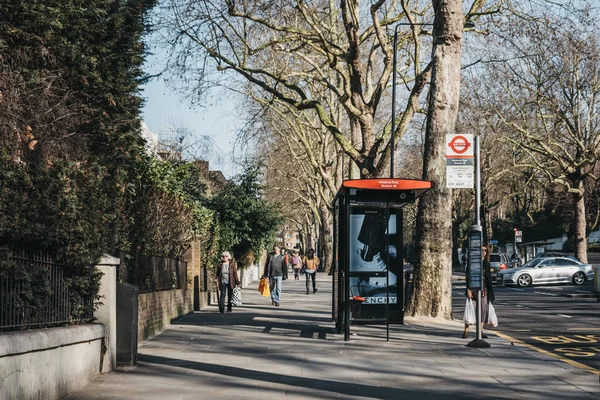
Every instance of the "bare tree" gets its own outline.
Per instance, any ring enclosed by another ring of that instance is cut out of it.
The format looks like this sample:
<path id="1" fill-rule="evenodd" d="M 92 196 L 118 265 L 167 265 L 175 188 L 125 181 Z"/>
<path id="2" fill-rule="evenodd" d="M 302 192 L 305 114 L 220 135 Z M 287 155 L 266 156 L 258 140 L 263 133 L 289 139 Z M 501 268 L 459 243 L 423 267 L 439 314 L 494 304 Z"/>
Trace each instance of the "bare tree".
<path id="1" fill-rule="evenodd" d="M 326 269 L 331 265 L 331 244 L 328 238 L 332 218 L 331 211 L 331 201 L 342 180 L 338 173 L 341 154 L 332 138 L 323 128 L 321 124 L 304 111 L 299 111 L 285 103 L 271 102 L 263 115 L 262 121 L 264 136 L 262 143 L 269 143 L 268 148 L 264 147 L 261 152 L 267 155 L 267 174 L 268 186 L 273 190 L 268 190 L 269 198 L 283 204 L 285 215 L 312 238 L 319 238 L 322 258 Z M 264 99 L 254 98 L 257 103 L 264 103 Z"/>
<path id="2" fill-rule="evenodd" d="M 563 18 L 555 24 L 539 10 L 538 18 L 525 20 L 519 17 L 519 30 L 513 29 L 501 36 L 503 59 L 489 64 L 487 71 L 493 79 L 494 88 L 490 85 L 485 88 L 492 91 L 496 97 L 490 106 L 495 113 L 494 117 L 509 134 L 508 141 L 526 155 L 516 166 L 535 171 L 535 176 L 544 178 L 546 182 L 563 185 L 573 198 L 575 222 L 574 226 L 575 256 L 582 261 L 587 262 L 585 187 L 587 181 L 597 179 L 597 167 L 600 156 L 600 49 L 597 33 L 597 21 L 573 8 L 562 7 Z"/>
<path id="3" fill-rule="evenodd" d="M 434 1 L 435 19 L 432 45 L 429 35 L 423 35 L 420 27 L 430 21 L 432 3 L 428 1 L 377 1 L 366 7 L 357 0 L 342 0 L 339 4 L 328 2 L 241 0 L 206 1 L 168 0 L 164 22 L 175 55 L 172 65 L 184 75 L 190 73 L 198 84 L 193 89 L 202 91 L 207 82 L 206 72 L 212 61 L 220 71 L 231 72 L 268 95 L 262 95 L 302 111 L 309 111 L 358 169 L 361 177 L 382 176 L 388 166 L 389 152 L 403 136 L 419 107 L 419 98 L 429 82 L 434 66 L 437 70 L 432 81 L 423 178 L 438 182 L 436 189 L 420 202 L 418 241 L 419 264 L 412 314 L 450 317 L 450 252 L 451 198 L 445 185 L 443 140 L 445 133 L 453 132 L 458 102 L 462 33 L 465 21 L 460 0 Z M 406 28 L 399 30 L 400 66 L 398 72 L 404 107 L 397 117 L 394 146 L 387 146 L 391 133 L 389 114 L 382 109 L 392 73 L 392 28 L 402 21 Z M 468 15 L 480 14 L 485 0 L 473 0 Z M 333 98 L 343 108 L 343 119 L 335 119 L 336 108 L 328 102 Z M 422 51 L 433 45 L 433 62 Z M 329 223 L 323 220 L 323 227 L 329 229 Z"/>
<path id="4" fill-rule="evenodd" d="M 414 280 L 414 287 L 407 310 L 410 315 L 419 315 L 450 318 L 452 309 L 451 299 L 452 203 L 451 191 L 446 187 L 445 176 L 445 134 L 454 132 L 458 112 L 459 98 L 463 26 L 465 22 L 461 1 L 455 0 L 433 1 L 435 16 L 433 33 L 432 74 L 426 132 L 423 178 L 437 183 L 436 187 L 421 198 L 418 209 L 416 231 L 416 264 Z"/>
<path id="5" fill-rule="evenodd" d="M 174 50 L 174 58 L 171 66 L 184 74 L 191 74 L 198 84 L 193 87 L 201 92 L 207 83 L 207 68 L 211 60 L 220 71 L 232 71 L 271 96 L 300 110 L 311 110 L 365 177 L 381 175 L 388 164 L 389 114 L 384 112 L 384 119 L 377 116 L 392 73 L 392 47 L 390 41 L 390 27 L 402 20 L 416 24 L 400 33 L 400 43 L 405 59 L 400 69 L 400 81 L 404 84 L 406 101 L 404 110 L 398 116 L 396 138 L 400 139 L 418 107 L 418 100 L 428 81 L 430 67 L 422 60 L 419 23 L 428 17 L 429 2 L 388 2 L 381 0 L 366 8 L 357 0 L 342 0 L 339 5 L 329 2 L 285 2 L 276 3 L 260 0 L 229 1 L 213 1 L 167 0 L 162 21 Z M 331 94 L 345 111 L 344 126 L 335 121 L 323 93 Z M 317 93 L 311 90 L 316 87 L 321 88 Z"/>

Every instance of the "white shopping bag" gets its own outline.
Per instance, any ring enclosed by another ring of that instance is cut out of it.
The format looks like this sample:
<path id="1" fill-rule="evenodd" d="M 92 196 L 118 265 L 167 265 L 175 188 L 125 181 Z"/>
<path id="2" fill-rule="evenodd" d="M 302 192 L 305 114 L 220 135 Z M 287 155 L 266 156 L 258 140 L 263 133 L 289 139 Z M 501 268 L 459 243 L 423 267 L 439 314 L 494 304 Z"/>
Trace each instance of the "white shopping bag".
<path id="1" fill-rule="evenodd" d="M 465 324 L 470 325 L 475 325 L 476 323 L 476 317 L 474 304 L 472 300 L 468 298 L 467 298 L 465 306 L 465 308 L 463 320 Z"/>
<path id="2" fill-rule="evenodd" d="M 488 305 L 488 322 L 491 326 L 496 327 L 498 326 L 498 321 L 496 313 L 492 303 L 490 302 Z"/>

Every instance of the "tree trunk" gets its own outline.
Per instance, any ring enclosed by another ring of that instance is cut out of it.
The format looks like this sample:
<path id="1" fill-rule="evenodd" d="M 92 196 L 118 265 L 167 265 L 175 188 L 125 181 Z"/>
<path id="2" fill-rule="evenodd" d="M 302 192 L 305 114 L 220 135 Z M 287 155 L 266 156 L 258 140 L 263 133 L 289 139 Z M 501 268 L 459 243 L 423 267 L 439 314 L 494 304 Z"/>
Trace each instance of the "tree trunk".
<path id="1" fill-rule="evenodd" d="M 429 102 L 429 110 L 426 129 L 423 179 L 435 182 L 437 186 L 421 198 L 418 207 L 416 233 L 416 262 L 414 274 L 414 288 L 407 309 L 409 315 L 414 315 L 450 318 L 452 308 L 451 277 L 452 227 L 452 199 L 451 192 L 446 186 L 445 134 L 454 132 L 458 109 L 459 97 L 462 42 L 462 33 L 464 21 L 460 0 L 433 0 L 435 15 L 433 37 L 432 62 L 433 66 Z"/>
<path id="2" fill-rule="evenodd" d="M 588 263 L 587 250 L 586 219 L 584 196 L 585 191 L 583 182 L 579 182 L 575 185 L 578 191 L 573 193 L 573 198 L 575 210 L 575 230 L 574 234 L 575 256 L 577 259 L 584 263 Z"/>
<path id="3" fill-rule="evenodd" d="M 322 267 L 325 273 L 326 271 L 328 274 L 332 263 L 332 246 L 333 248 L 331 219 L 332 215 L 326 204 L 323 203 L 320 208 L 320 214 L 322 223 L 321 248 L 322 254 L 319 255 Z"/>
<path id="4" fill-rule="evenodd" d="M 462 244 L 460 238 L 460 228 L 462 221 L 454 219 L 452 222 L 452 270 L 458 271 L 462 270 L 461 260 L 459 258 L 458 253 L 458 249 L 462 248 Z"/>

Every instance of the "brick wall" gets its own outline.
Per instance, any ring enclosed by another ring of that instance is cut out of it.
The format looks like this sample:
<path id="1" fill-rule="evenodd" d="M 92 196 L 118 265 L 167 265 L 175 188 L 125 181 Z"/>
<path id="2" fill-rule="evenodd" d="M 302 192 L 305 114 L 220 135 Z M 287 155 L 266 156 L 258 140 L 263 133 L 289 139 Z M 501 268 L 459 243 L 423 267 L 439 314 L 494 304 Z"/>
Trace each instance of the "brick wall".
<path id="1" fill-rule="evenodd" d="M 194 241 L 188 250 L 184 255 L 183 259 L 188 263 L 188 287 L 193 293 L 193 307 L 194 311 L 198 311 L 211 304 L 211 297 L 212 281 L 210 280 L 211 274 L 206 269 L 206 267 L 201 265 L 201 245 L 199 241 Z"/>
<path id="2" fill-rule="evenodd" d="M 170 325 L 173 320 L 179 317 L 187 314 L 193 311 L 193 297 L 192 290 L 168 290 L 156 292 L 144 293 L 139 295 L 138 300 L 139 308 L 138 313 L 138 343 L 149 338 L 154 336 Z"/>

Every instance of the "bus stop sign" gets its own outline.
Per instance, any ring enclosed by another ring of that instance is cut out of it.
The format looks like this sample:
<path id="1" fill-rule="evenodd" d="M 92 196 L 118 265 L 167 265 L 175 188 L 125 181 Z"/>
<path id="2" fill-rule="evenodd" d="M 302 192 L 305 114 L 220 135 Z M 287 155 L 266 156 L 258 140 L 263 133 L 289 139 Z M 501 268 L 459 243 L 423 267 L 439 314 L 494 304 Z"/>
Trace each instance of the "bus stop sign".
<path id="1" fill-rule="evenodd" d="M 478 290 L 482 289 L 483 279 L 482 269 L 483 265 L 482 254 L 482 227 L 479 225 L 472 225 L 468 231 L 468 265 L 467 272 L 469 276 L 469 285 L 468 289 L 474 290 Z"/>

